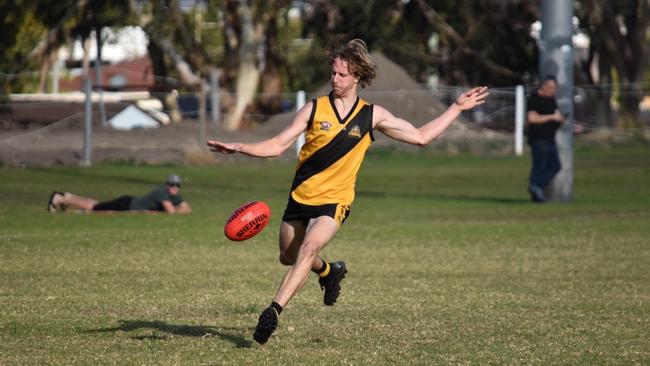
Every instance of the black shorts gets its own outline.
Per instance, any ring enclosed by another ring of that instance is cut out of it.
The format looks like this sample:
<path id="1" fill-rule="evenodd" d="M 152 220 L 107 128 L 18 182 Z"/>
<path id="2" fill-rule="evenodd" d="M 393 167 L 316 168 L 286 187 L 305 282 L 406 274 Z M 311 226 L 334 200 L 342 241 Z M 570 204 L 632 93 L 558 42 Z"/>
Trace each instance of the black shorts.
<path id="1" fill-rule="evenodd" d="M 294 200 L 290 194 L 286 209 L 282 218 L 282 220 L 286 222 L 291 221 L 301 221 L 306 227 L 310 219 L 319 217 L 320 216 L 328 216 L 333 218 L 337 221 L 339 225 L 343 224 L 350 213 L 350 206 L 346 204 L 333 203 L 315 206 L 302 204 Z"/>
<path id="2" fill-rule="evenodd" d="M 130 206 L 133 196 L 121 196 L 109 201 L 99 202 L 93 206 L 93 211 L 126 211 L 130 210 Z"/>

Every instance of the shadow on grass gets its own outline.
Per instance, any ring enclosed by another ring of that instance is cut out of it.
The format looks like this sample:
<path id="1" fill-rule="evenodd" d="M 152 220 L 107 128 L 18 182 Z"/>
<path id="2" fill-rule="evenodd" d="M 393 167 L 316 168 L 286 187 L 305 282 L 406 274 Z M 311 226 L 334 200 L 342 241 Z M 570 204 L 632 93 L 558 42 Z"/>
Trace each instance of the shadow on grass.
<path id="1" fill-rule="evenodd" d="M 206 337 L 217 337 L 227 341 L 239 348 L 250 348 L 253 342 L 233 332 L 243 330 L 240 328 L 220 328 L 211 326 L 193 325 L 181 325 L 171 324 L 161 321 L 127 320 L 119 320 L 119 326 L 107 328 L 96 329 L 85 331 L 85 333 L 93 333 L 116 332 L 118 331 L 129 332 L 141 329 L 152 329 L 164 333 L 181 336 L 208 338 Z M 132 339 L 141 340 L 164 340 L 166 337 L 159 335 L 140 335 L 138 336 L 133 336 Z"/>

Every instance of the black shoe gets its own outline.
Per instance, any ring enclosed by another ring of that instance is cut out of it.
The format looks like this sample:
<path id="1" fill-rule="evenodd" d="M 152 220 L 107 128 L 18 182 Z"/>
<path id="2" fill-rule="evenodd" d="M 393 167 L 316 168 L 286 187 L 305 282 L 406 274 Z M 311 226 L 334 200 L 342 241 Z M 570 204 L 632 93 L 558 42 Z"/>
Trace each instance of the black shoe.
<path id="1" fill-rule="evenodd" d="M 56 191 L 52 192 L 48 202 L 47 209 L 48 212 L 52 213 L 56 213 L 57 211 L 61 211 L 61 205 L 58 206 L 54 204 L 54 200 L 57 195 L 63 196 L 62 192 L 61 192 Z"/>
<path id="2" fill-rule="evenodd" d="M 544 202 L 547 200 L 544 193 L 543 189 L 537 185 L 531 184 L 528 189 L 532 200 L 535 202 Z"/>
<path id="3" fill-rule="evenodd" d="M 347 270 L 344 262 L 340 261 L 336 262 L 330 263 L 330 271 L 328 275 L 324 277 L 319 278 L 319 283 L 321 288 L 324 292 L 324 305 L 334 305 L 340 293 L 340 283 L 345 277 Z"/>
<path id="4" fill-rule="evenodd" d="M 257 326 L 253 335 L 253 339 L 260 344 L 265 344 L 268 340 L 271 335 L 275 330 L 277 326 L 278 322 L 278 315 L 276 311 L 273 307 L 268 307 L 260 314 Z"/>

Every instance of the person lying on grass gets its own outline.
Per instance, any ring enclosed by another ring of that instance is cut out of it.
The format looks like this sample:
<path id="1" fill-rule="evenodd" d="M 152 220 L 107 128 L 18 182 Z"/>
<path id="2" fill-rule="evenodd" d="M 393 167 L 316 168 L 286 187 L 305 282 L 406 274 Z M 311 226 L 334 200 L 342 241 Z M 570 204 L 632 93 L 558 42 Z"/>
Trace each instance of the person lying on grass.
<path id="1" fill-rule="evenodd" d="M 137 196 L 125 195 L 106 201 L 101 202 L 93 198 L 85 197 L 76 195 L 69 192 L 62 192 L 56 191 L 51 194 L 47 207 L 48 211 L 53 213 L 60 212 L 65 212 L 71 209 L 76 210 L 81 210 L 85 212 L 106 212 L 127 211 L 150 212 L 161 212 L 171 214 L 180 213 L 191 213 L 191 208 L 188 202 L 184 200 L 180 194 L 180 189 L 182 181 L 181 177 L 175 174 L 167 176 L 165 184 L 157 187 L 144 196 Z"/>

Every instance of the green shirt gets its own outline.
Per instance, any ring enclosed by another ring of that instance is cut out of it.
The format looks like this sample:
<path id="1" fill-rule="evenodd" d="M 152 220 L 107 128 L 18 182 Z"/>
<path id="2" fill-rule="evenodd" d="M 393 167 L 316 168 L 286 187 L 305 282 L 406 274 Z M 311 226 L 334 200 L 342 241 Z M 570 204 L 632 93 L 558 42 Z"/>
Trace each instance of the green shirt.
<path id="1" fill-rule="evenodd" d="M 162 201 L 170 201 L 176 207 L 184 201 L 180 194 L 173 196 L 169 194 L 167 187 L 163 185 L 157 187 L 147 194 L 143 196 L 133 198 L 130 204 L 130 210 L 164 211 Z"/>

